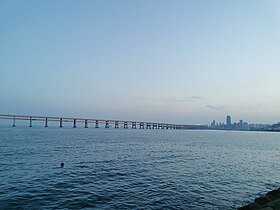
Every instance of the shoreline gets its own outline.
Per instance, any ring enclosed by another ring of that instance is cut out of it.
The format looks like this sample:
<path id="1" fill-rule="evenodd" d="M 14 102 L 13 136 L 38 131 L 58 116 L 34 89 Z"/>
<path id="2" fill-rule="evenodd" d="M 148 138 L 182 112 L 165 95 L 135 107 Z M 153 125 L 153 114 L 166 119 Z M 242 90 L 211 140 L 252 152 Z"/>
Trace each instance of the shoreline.
<path id="1" fill-rule="evenodd" d="M 258 197 L 251 203 L 237 209 L 238 210 L 280 210 L 280 188 L 278 188 L 278 189 L 270 191 L 263 196 Z"/>

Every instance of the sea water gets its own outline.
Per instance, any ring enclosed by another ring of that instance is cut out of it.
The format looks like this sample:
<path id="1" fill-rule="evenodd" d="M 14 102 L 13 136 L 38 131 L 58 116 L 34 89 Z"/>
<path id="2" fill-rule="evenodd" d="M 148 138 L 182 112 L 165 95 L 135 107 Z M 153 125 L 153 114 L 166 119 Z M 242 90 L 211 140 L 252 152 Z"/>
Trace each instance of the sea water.
<path id="1" fill-rule="evenodd" d="M 257 132 L 179 130 L 135 129 L 71 128 L 15 127 L 0 127 L 0 209 L 191 209 L 235 209 L 251 201 L 256 197 L 280 186 L 280 133 Z M 60 168 L 63 161 L 64 167 Z"/>

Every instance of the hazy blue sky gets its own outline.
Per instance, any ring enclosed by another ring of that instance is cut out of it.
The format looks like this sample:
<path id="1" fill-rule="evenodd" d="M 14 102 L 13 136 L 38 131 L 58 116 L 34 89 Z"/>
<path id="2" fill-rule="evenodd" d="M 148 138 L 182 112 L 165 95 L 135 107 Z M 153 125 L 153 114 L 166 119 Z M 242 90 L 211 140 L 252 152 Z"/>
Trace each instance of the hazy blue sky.
<path id="1" fill-rule="evenodd" d="M 0 0 L 0 113 L 76 116 L 139 120 L 150 120 L 180 123 L 209 123 L 214 119 L 224 122 L 226 114 L 231 114 L 234 121 L 241 119 L 251 122 L 275 122 L 280 120 L 280 0 L 236 0 L 232 1 L 218 0 L 125 0 L 78 0 L 74 1 L 66 0 L 29 1 Z"/>

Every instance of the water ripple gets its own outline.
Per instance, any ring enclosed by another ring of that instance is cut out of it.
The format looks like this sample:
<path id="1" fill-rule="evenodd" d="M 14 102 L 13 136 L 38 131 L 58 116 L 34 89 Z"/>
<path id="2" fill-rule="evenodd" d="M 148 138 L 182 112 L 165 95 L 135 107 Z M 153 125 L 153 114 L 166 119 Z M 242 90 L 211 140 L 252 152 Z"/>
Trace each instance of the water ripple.
<path id="1" fill-rule="evenodd" d="M 191 209 L 234 209 L 246 203 L 270 190 L 278 187 L 280 181 L 277 175 L 280 168 L 279 163 L 280 157 L 277 150 L 280 146 L 278 135 L 273 133 L 220 132 L 204 131 L 157 131 L 103 130 L 89 129 L 85 130 L 57 129 L 12 129 L 0 129 L 0 209 Z M 65 163 L 64 168 L 60 168 L 61 161 Z"/>

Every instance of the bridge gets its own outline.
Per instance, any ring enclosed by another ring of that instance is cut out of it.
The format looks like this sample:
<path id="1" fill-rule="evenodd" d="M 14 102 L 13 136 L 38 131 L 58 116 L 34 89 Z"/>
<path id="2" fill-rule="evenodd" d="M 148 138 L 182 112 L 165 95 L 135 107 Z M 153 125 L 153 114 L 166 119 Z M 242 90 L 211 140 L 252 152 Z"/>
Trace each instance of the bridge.
<path id="1" fill-rule="evenodd" d="M 106 128 L 114 127 L 115 129 L 120 128 L 129 129 L 127 128 L 135 129 L 139 128 L 140 129 L 193 129 L 206 129 L 208 126 L 200 125 L 192 125 L 174 124 L 158 122 L 133 121 L 119 120 L 91 119 L 93 118 L 75 118 L 65 117 L 43 116 L 38 116 L 22 115 L 0 114 L 0 120 L 8 120 L 12 121 L 12 126 L 16 128 L 16 121 L 29 121 L 29 127 L 32 127 L 34 121 L 39 121 L 44 122 L 44 126 L 47 127 L 49 126 L 49 122 L 57 122 L 59 127 L 62 128 L 64 123 L 72 123 L 74 129 L 78 124 L 83 126 L 84 128 L 88 128 L 90 125 L 95 128 L 99 128 L 102 124 Z"/>

